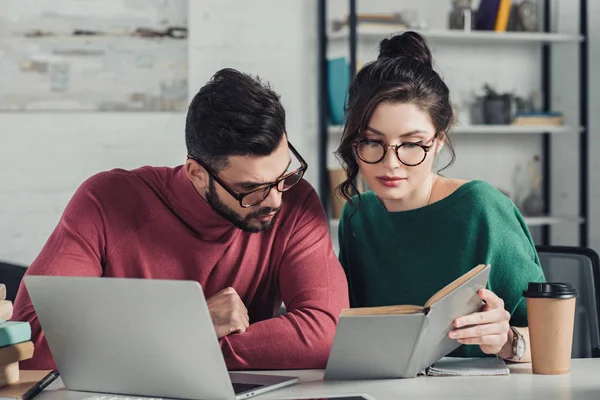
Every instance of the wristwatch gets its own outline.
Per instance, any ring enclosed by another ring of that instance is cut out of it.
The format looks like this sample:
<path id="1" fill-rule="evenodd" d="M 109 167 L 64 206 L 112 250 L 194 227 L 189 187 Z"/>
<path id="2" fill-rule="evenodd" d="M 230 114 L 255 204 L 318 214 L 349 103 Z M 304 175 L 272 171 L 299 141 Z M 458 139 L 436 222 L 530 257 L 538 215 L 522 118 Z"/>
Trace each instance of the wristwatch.
<path id="1" fill-rule="evenodd" d="M 512 360 L 518 361 L 522 359 L 525 354 L 526 350 L 526 344 L 525 340 L 523 336 L 516 328 L 511 326 L 511 328 L 514 334 L 512 346 L 513 354 Z"/>

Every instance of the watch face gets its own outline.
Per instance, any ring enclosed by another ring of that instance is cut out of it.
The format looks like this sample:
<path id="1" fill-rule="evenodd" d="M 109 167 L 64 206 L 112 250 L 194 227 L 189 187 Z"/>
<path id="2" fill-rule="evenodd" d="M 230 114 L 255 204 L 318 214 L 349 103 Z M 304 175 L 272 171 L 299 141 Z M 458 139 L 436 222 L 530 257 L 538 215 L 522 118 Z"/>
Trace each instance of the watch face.
<path id="1" fill-rule="evenodd" d="M 523 339 L 521 338 L 520 337 L 518 341 L 517 339 L 516 350 L 516 355 L 518 358 L 522 358 L 524 356 L 525 352 L 525 343 Z"/>

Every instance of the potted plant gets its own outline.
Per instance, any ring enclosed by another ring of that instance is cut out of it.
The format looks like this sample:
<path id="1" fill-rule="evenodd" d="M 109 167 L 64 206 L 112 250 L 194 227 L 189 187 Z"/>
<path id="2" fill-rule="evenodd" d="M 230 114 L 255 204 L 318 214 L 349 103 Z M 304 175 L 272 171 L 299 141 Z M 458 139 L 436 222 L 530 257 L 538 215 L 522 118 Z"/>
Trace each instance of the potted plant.
<path id="1" fill-rule="evenodd" d="M 487 124 L 510 124 L 514 113 L 513 106 L 513 96 L 509 93 L 499 94 L 490 84 L 484 84 L 484 95 L 481 100 L 482 104 L 484 122 Z"/>

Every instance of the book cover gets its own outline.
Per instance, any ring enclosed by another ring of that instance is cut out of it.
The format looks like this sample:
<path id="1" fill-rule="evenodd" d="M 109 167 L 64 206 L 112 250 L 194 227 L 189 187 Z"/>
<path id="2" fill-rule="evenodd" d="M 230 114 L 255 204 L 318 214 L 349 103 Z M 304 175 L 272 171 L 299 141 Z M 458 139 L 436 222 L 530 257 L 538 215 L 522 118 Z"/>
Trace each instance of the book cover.
<path id="1" fill-rule="evenodd" d="M 511 12 L 512 6 L 512 0 L 501 0 L 499 5 L 496 19 L 494 29 L 497 32 L 506 32 L 509 24 L 509 20 Z"/>
<path id="2" fill-rule="evenodd" d="M 481 0 L 479 7 L 476 13 L 475 20 L 475 30 L 494 30 L 494 28 L 500 3 L 500 0 Z"/>
<path id="3" fill-rule="evenodd" d="M 31 338 L 31 328 L 28 322 L 9 321 L 5 321 L 0 324 L 0 347 L 10 346 L 19 343 L 29 341 Z"/>
<path id="4" fill-rule="evenodd" d="M 414 378 L 428 367 L 460 346 L 457 341 L 448 338 L 448 334 L 453 328 L 453 323 L 456 318 L 479 311 L 482 303 L 477 291 L 486 287 L 491 265 L 479 265 L 445 287 L 432 296 L 424 306 L 406 305 L 366 308 L 345 309 L 340 317 L 324 376 L 324 380 Z"/>
<path id="5" fill-rule="evenodd" d="M 13 314 L 13 304 L 11 301 L 7 300 L 0 300 L 0 320 L 5 321 L 9 321 Z"/>

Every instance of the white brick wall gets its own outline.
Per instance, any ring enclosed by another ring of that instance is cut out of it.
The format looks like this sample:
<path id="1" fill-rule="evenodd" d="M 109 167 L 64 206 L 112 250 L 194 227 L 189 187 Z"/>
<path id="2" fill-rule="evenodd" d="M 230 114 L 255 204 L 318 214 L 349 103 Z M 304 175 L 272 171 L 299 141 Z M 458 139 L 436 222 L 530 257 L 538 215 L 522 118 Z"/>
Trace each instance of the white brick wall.
<path id="1" fill-rule="evenodd" d="M 58 113 L 13 114 L 0 114 L 0 226 L 0 259 L 29 264 L 37 254 L 55 225 L 64 207 L 79 184 L 89 176 L 99 171 L 118 167 L 131 169 L 144 165 L 175 165 L 185 160 L 184 127 L 184 114 L 154 113 L 128 114 L 108 113 L 84 113 L 80 114 Z"/>
<path id="2" fill-rule="evenodd" d="M 0 260 L 29 264 L 36 256 L 54 227 L 68 200 L 81 182 L 96 172 L 117 167 L 134 168 L 144 165 L 176 165 L 185 161 L 184 123 L 185 113 L 57 113 L 0 113 Z M 288 127 L 291 140 L 309 163 L 307 179 L 316 185 L 316 81 L 316 55 L 310 50 L 316 46 L 315 3 L 300 1 L 291 2 L 276 0 L 253 2 L 209 0 L 190 0 L 189 83 L 191 98 L 217 69 L 227 66 L 262 75 L 271 82 L 279 93 L 288 112 Z"/>

